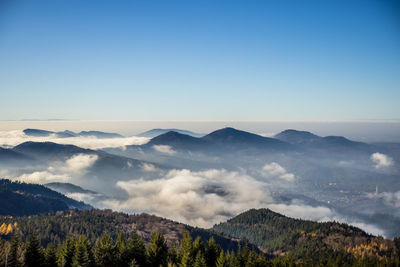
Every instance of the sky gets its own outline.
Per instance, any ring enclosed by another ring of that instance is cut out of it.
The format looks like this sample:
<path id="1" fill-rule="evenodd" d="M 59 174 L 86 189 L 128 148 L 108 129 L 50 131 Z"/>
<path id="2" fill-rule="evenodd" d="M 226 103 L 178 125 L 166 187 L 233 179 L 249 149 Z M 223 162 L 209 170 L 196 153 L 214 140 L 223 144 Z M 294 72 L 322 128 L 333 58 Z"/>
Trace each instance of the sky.
<path id="1" fill-rule="evenodd" d="M 0 120 L 42 119 L 101 120 L 211 121 L 226 120 L 236 121 L 395 120 L 400 120 L 400 4 L 396 1 L 254 1 L 97 1 L 52 0 L 22 1 L 0 0 Z"/>

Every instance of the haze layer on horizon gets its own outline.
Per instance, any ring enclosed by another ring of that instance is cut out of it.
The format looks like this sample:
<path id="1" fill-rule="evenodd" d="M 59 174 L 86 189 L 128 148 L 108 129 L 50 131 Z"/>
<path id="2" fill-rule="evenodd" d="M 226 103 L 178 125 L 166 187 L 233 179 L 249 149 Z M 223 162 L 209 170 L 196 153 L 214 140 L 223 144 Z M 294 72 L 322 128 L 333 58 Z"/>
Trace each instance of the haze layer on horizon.
<path id="1" fill-rule="evenodd" d="M 242 121 L 0 121 L 0 132 L 19 131 L 29 128 L 57 131 L 69 130 L 78 132 L 82 131 L 95 130 L 109 132 L 115 132 L 127 136 L 134 136 L 154 128 L 173 129 L 182 129 L 204 134 L 226 127 L 231 127 L 267 136 L 271 136 L 287 129 L 293 129 L 313 132 L 315 134 L 322 136 L 334 135 L 339 136 L 343 136 L 356 141 L 371 142 L 400 142 L 400 121 L 360 121 L 312 122 L 266 121 L 262 122 Z"/>
<path id="2" fill-rule="evenodd" d="M 0 120 L 19 120 L 25 118 L 64 118 L 82 120 L 221 120 L 241 121 L 246 120 L 386 120 L 399 119 L 400 111 L 400 63 L 399 4 L 395 1 L 203 1 L 176 2 L 172 1 L 63 1 L 1 1 L 0 6 Z"/>

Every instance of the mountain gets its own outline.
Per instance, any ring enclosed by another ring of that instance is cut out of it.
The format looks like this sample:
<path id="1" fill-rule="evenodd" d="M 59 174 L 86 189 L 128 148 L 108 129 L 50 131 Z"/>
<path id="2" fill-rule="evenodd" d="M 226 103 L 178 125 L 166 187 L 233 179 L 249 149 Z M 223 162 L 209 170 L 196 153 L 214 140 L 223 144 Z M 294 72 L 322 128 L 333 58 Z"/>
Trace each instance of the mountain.
<path id="1" fill-rule="evenodd" d="M 176 129 L 170 128 L 172 129 L 167 129 L 155 128 L 157 129 L 152 129 L 148 131 L 142 133 L 137 136 L 143 137 L 147 137 L 151 138 L 170 132 L 176 132 L 182 134 L 191 136 L 196 137 L 201 137 L 205 135 L 203 134 L 197 133 L 190 131 L 186 130 Z"/>
<path id="2" fill-rule="evenodd" d="M 318 258 L 333 252 L 338 251 L 354 253 L 358 253 L 361 248 L 371 246 L 363 253 L 374 255 L 378 255 L 389 257 L 391 253 L 397 253 L 399 256 L 400 250 L 396 249 L 395 245 L 392 240 L 372 236 L 357 228 L 349 225 L 335 222 L 326 222 L 322 223 L 311 221 L 290 218 L 274 212 L 268 209 L 251 209 L 223 223 L 214 226 L 212 230 L 237 238 L 245 238 L 265 252 L 276 255 L 283 254 L 288 254 L 296 258 L 310 256 Z M 370 246 L 375 243 L 376 245 Z"/>
<path id="3" fill-rule="evenodd" d="M 84 209 L 91 209 L 92 207 L 82 202 L 79 202 L 69 198 L 44 186 L 35 184 L 30 184 L 15 182 L 5 179 L 0 179 L 0 204 L 0 215 L 15 216 L 33 215 L 35 214 L 66 210 L 71 208 Z"/>
<path id="4" fill-rule="evenodd" d="M 54 182 L 50 183 L 47 183 L 43 185 L 53 190 L 63 194 L 72 193 L 92 194 L 95 195 L 100 193 L 91 190 L 83 189 L 82 187 L 69 183 Z"/>
<path id="5" fill-rule="evenodd" d="M 265 137 L 255 134 L 239 130 L 229 127 L 212 132 L 201 138 L 203 140 L 210 143 L 221 145 L 232 148 L 239 147 L 250 147 L 278 149 L 287 149 L 292 146 L 277 139 Z"/>
<path id="6" fill-rule="evenodd" d="M 209 144 L 206 142 L 199 138 L 194 137 L 189 135 L 179 133 L 177 132 L 171 131 L 166 133 L 165 133 L 155 137 L 150 140 L 147 144 L 143 145 L 145 147 L 151 147 L 155 145 L 167 145 L 171 146 L 176 149 L 182 149 L 180 150 L 191 149 L 202 149 Z"/>
<path id="7" fill-rule="evenodd" d="M 105 138 L 122 138 L 123 136 L 119 134 L 115 133 L 110 133 L 98 131 L 82 131 L 78 133 L 76 133 L 72 131 L 66 130 L 61 132 L 57 132 L 38 129 L 28 129 L 30 128 L 23 130 L 24 133 L 29 136 L 40 137 L 47 137 L 53 134 L 54 135 L 59 138 L 66 138 L 84 136 L 82 137 L 92 136 L 100 139 Z"/>
<path id="8" fill-rule="evenodd" d="M 71 145 L 67 145 L 50 142 L 33 142 L 29 141 L 18 145 L 13 148 L 12 151 L 20 153 L 35 158 L 44 158 L 49 159 L 47 158 L 58 159 L 65 159 L 75 154 L 97 154 L 98 152 L 88 149 L 81 148 L 77 146 Z"/>
<path id="9" fill-rule="evenodd" d="M 54 134 L 54 132 L 50 131 L 43 130 L 37 129 L 32 129 L 28 128 L 28 129 L 23 130 L 24 134 L 29 135 L 27 136 L 42 137 L 46 137 L 52 135 L 50 134 Z"/>
<path id="10" fill-rule="evenodd" d="M 84 201 L 95 206 L 96 205 L 102 201 L 103 201 L 110 198 L 107 195 L 90 190 L 82 188 L 82 187 L 69 183 L 55 182 L 51 182 L 53 183 L 48 183 L 44 184 L 44 186 L 62 194 L 73 199 Z"/>
<path id="11" fill-rule="evenodd" d="M 26 163 L 33 160 L 33 159 L 23 154 L 18 152 L 11 149 L 1 148 L 0 146 L 0 165 L 5 164 L 9 164 L 18 162 L 22 163 Z"/>
<path id="12" fill-rule="evenodd" d="M 301 131 L 290 129 L 281 132 L 275 135 L 274 138 L 278 139 L 285 142 L 293 144 L 298 144 L 307 143 L 311 141 L 312 140 L 320 139 L 321 137 L 307 131 Z"/>
<path id="13" fill-rule="evenodd" d="M 151 139 L 148 143 L 141 146 L 141 147 L 146 148 L 152 147 L 155 145 L 166 145 L 170 146 L 174 149 L 180 150 L 203 151 L 211 151 L 226 152 L 227 148 L 228 150 L 255 149 L 288 149 L 291 145 L 276 139 L 263 137 L 258 135 L 234 129 L 235 128 L 225 128 L 213 132 L 200 138 L 172 131 L 162 134 Z M 136 148 L 140 146 L 130 146 Z"/>
<path id="14" fill-rule="evenodd" d="M 311 145 L 311 146 L 316 147 L 320 149 L 337 149 L 335 150 L 342 149 L 369 149 L 371 146 L 368 144 L 361 142 L 359 142 L 353 141 L 341 136 L 328 136 L 312 140 Z"/>
<path id="15" fill-rule="evenodd" d="M 98 131 L 82 131 L 77 134 L 79 136 L 93 136 L 100 139 L 103 138 L 123 138 L 123 136 L 119 134 L 115 133 L 110 133 Z"/>

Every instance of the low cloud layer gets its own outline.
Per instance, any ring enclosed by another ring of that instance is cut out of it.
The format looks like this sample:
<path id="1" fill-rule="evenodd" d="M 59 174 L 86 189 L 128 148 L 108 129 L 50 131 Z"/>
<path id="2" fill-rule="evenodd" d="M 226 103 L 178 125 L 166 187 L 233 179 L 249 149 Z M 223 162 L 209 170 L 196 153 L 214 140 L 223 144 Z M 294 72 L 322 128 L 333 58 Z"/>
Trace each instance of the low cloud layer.
<path id="1" fill-rule="evenodd" d="M 379 169 L 391 166 L 393 165 L 393 159 L 388 156 L 384 154 L 380 153 L 376 152 L 378 153 L 373 153 L 370 158 L 373 162 L 375 166 L 375 168 Z"/>
<path id="2" fill-rule="evenodd" d="M 67 172 L 80 173 L 84 171 L 89 167 L 93 165 L 98 158 L 98 156 L 94 154 L 78 154 L 73 156 L 66 161 L 65 171 Z"/>
<path id="3" fill-rule="evenodd" d="M 262 175 L 265 177 L 276 177 L 290 182 L 294 180 L 295 179 L 295 175 L 292 173 L 287 172 L 285 168 L 282 167 L 282 166 L 275 162 L 270 163 L 265 165 L 264 166 L 262 170 Z"/>
<path id="4" fill-rule="evenodd" d="M 173 155 L 177 152 L 173 150 L 171 146 L 167 145 L 153 145 L 153 149 L 159 152 L 164 153 L 169 155 Z"/>
<path id="5" fill-rule="evenodd" d="M 107 200 L 103 202 L 102 206 L 127 212 L 137 212 L 142 211 L 152 213 L 192 225 L 206 228 L 230 218 L 251 208 L 268 208 L 292 217 L 316 220 L 321 220 L 332 215 L 332 211 L 326 207 L 314 207 L 294 201 L 290 205 L 275 203 L 270 190 L 270 186 L 266 180 L 260 181 L 242 172 L 212 169 L 198 172 L 182 169 L 184 170 L 172 170 L 165 176 L 155 180 L 147 180 L 143 179 L 117 182 L 117 186 L 126 191 L 129 196 L 128 200 Z"/>
<path id="6" fill-rule="evenodd" d="M 71 157 L 64 162 L 53 162 L 47 169 L 34 171 L 29 173 L 24 173 L 20 175 L 15 175 L 8 173 L 4 177 L 14 180 L 30 183 L 37 183 L 42 184 L 52 182 L 74 182 L 74 179 L 78 178 L 85 174 L 88 168 L 94 164 L 98 158 L 98 156 L 93 154 L 76 154 Z"/>
<path id="7" fill-rule="evenodd" d="M 124 147 L 128 145 L 139 145 L 147 143 L 149 140 L 149 138 L 132 136 L 133 137 L 109 138 L 102 138 L 100 139 L 93 136 L 84 136 L 64 138 L 59 138 L 54 134 L 44 137 L 38 137 L 30 136 L 26 135 L 23 131 L 19 130 L 13 131 L 0 131 L 0 146 L 7 147 L 12 147 L 27 141 L 40 142 L 52 142 L 60 144 L 70 144 L 90 149 L 100 149 L 110 147 Z"/>
<path id="8" fill-rule="evenodd" d="M 370 193 L 366 194 L 367 197 L 373 199 L 379 199 L 383 200 L 384 203 L 395 208 L 400 209 L 400 191 L 396 191 L 398 192 L 382 192 L 377 194 L 375 193 Z"/>

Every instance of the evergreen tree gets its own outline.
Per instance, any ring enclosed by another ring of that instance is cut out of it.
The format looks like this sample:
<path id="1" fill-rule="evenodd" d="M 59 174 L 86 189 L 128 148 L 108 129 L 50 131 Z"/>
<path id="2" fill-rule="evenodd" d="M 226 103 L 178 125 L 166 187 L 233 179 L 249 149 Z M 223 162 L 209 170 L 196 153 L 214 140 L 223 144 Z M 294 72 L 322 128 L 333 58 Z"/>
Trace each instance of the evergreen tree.
<path id="1" fill-rule="evenodd" d="M 194 267 L 207 267 L 206 261 L 204 256 L 203 252 L 199 251 L 197 254 L 197 255 L 194 262 Z"/>
<path id="2" fill-rule="evenodd" d="M 59 259 L 59 264 L 62 266 L 67 267 L 71 267 L 73 266 L 73 262 L 75 251 L 75 242 L 71 237 L 67 237 L 66 241 L 65 241 L 61 251 L 61 256 Z"/>
<path id="3" fill-rule="evenodd" d="M 135 264 L 139 265 L 140 266 L 146 266 L 147 261 L 146 252 L 146 248 L 143 239 L 136 234 L 137 233 L 132 233 L 126 245 L 126 250 L 120 255 L 122 262 L 126 262 L 131 263 L 133 259 L 134 261 L 135 259 Z"/>
<path id="4" fill-rule="evenodd" d="M 170 246 L 168 250 L 168 259 L 169 265 L 174 266 L 178 266 L 178 265 L 180 262 L 180 258 L 179 256 L 177 247 L 176 242 L 173 242 Z"/>
<path id="5" fill-rule="evenodd" d="M 193 241 L 188 231 L 185 231 L 181 240 L 180 253 L 181 262 L 180 265 L 182 267 L 192 267 L 194 263 L 195 256 L 193 248 Z"/>
<path id="6" fill-rule="evenodd" d="M 167 266 L 168 248 L 165 242 L 163 235 L 159 232 L 153 232 L 150 237 L 150 240 L 147 249 L 147 253 L 149 262 L 149 266 L 156 267 L 163 266 Z"/>
<path id="7" fill-rule="evenodd" d="M 221 251 L 219 257 L 217 259 L 216 263 L 216 267 L 229 267 L 228 264 L 228 262 L 223 251 Z"/>
<path id="8" fill-rule="evenodd" d="M 207 266 L 212 267 L 214 267 L 219 256 L 221 251 L 221 249 L 215 242 L 214 238 L 212 237 L 211 237 L 208 242 L 208 245 L 206 249 L 205 257 L 207 265 Z"/>
<path id="9" fill-rule="evenodd" d="M 113 241 L 111 237 L 108 233 L 103 233 L 97 243 L 95 249 L 95 255 L 97 264 L 100 266 L 108 267 L 109 266 L 116 266 L 118 261 L 117 252 L 116 248 L 113 243 Z"/>
<path id="10" fill-rule="evenodd" d="M 193 245 L 193 256 L 195 259 L 198 253 L 202 253 L 204 257 L 205 249 L 205 248 L 203 243 L 200 237 L 199 236 L 194 240 Z"/>
<path id="11" fill-rule="evenodd" d="M 90 261 L 88 247 L 88 241 L 84 235 L 81 235 L 77 241 L 75 245 L 75 251 L 73 259 L 73 266 L 76 267 L 89 267 L 90 265 Z"/>
<path id="12" fill-rule="evenodd" d="M 11 242 L 11 246 L 10 251 L 8 256 L 6 265 L 9 267 L 17 267 L 21 265 L 21 262 L 19 261 L 21 242 L 19 231 L 15 231 L 13 234 L 13 236 Z"/>
<path id="13" fill-rule="evenodd" d="M 233 267 L 240 267 L 240 264 L 237 257 L 236 257 L 235 253 L 231 252 L 229 252 L 226 254 L 226 258 L 228 265 L 228 266 Z"/>
<path id="14" fill-rule="evenodd" d="M 239 247 L 239 249 L 237 257 L 240 264 L 240 266 L 246 266 L 248 259 L 250 251 L 249 250 L 247 243 L 247 241 L 244 241 L 244 244 Z"/>
<path id="15" fill-rule="evenodd" d="M 120 232 L 117 237 L 117 239 L 115 245 L 117 253 L 118 261 L 118 266 L 122 267 L 129 266 L 133 258 L 128 258 L 127 255 L 128 255 L 127 250 L 127 243 L 125 235 L 121 232 Z"/>
<path id="16" fill-rule="evenodd" d="M 246 265 L 244 266 L 249 267 L 256 267 L 260 266 L 258 264 L 258 256 L 256 252 L 252 251 L 248 254 Z"/>
<path id="17" fill-rule="evenodd" d="M 49 244 L 46 250 L 45 251 L 45 266 L 48 267 L 56 267 L 57 265 L 57 259 L 56 250 L 53 244 Z"/>
<path id="18" fill-rule="evenodd" d="M 42 249 L 40 242 L 36 233 L 32 234 L 28 242 L 25 253 L 25 266 L 30 267 L 39 267 L 44 266 L 44 257 Z"/>

